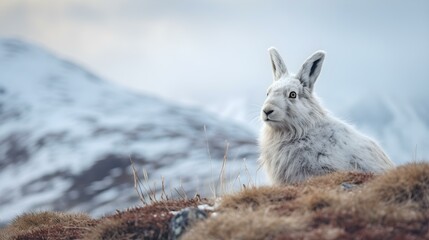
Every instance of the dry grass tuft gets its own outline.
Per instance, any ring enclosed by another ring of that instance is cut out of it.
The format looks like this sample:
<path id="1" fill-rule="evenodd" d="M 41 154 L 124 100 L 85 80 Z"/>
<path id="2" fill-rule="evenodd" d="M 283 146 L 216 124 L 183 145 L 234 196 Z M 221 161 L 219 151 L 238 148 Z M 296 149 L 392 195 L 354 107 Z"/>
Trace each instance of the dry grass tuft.
<path id="1" fill-rule="evenodd" d="M 64 240 L 68 240 L 81 239 L 84 233 L 88 231 L 91 226 L 63 226 L 58 224 L 51 226 L 38 229 L 28 232 L 24 234 L 20 234 L 13 237 L 12 239 L 19 240 L 42 240 L 49 239 Z"/>
<path id="2" fill-rule="evenodd" d="M 159 201 L 147 206 L 130 209 L 126 211 L 120 212 L 114 215 L 108 216 L 100 220 L 101 222 L 90 231 L 86 235 L 84 239 L 92 240 L 101 239 L 106 239 L 110 240 L 117 239 L 168 239 L 169 235 L 169 224 L 173 215 L 170 211 L 177 211 L 187 207 L 196 207 L 201 204 L 209 204 L 208 200 L 204 199 L 196 198 L 189 200 L 179 200 Z"/>
<path id="3" fill-rule="evenodd" d="M 78 224 L 82 222 L 87 222 L 92 220 L 90 216 L 86 214 L 81 213 L 73 214 L 69 213 L 53 212 L 43 211 L 45 212 L 33 213 L 27 213 L 20 216 L 13 220 L 10 227 L 17 230 L 31 230 L 43 227 L 50 226 L 57 224 L 69 225 L 72 226 Z"/>
<path id="4" fill-rule="evenodd" d="M 399 209 L 390 206 L 380 205 L 375 208 L 371 206 L 365 206 L 363 201 L 359 206 L 348 206 L 345 204 L 341 206 L 326 208 L 320 211 L 314 212 L 309 229 L 302 235 L 309 239 L 321 239 L 309 237 L 320 228 L 327 228 L 342 229 L 345 235 L 336 239 L 421 239 L 425 239 L 424 235 L 428 234 L 428 228 L 427 224 L 429 212 L 417 212 L 406 207 Z"/>
<path id="5" fill-rule="evenodd" d="M 319 229 L 327 227 L 341 229 L 346 235 L 338 239 L 426 239 L 428 235 L 429 210 L 424 203 L 428 197 L 429 191 L 421 191 L 421 189 L 427 189 L 427 177 L 429 173 L 429 164 L 408 164 L 375 177 L 361 188 L 355 189 L 351 192 L 343 191 L 337 191 L 337 194 L 332 194 L 327 191 L 326 194 L 331 196 L 340 200 L 323 208 L 319 211 L 314 212 L 311 227 L 305 235 L 309 239 L 318 239 L 309 236 Z M 418 189 L 419 194 L 415 197 L 414 192 Z M 313 193 L 306 197 L 314 197 Z"/>
<path id="6" fill-rule="evenodd" d="M 295 199 L 297 195 L 297 188 L 293 186 L 281 187 L 270 187 L 261 187 L 257 188 L 255 187 L 243 189 L 243 190 L 237 193 L 230 195 L 225 195 L 222 199 L 218 210 L 235 209 L 257 209 L 263 206 L 279 204 L 285 202 Z"/>
<path id="7" fill-rule="evenodd" d="M 301 184 L 309 187 L 324 188 L 335 188 L 339 187 L 343 183 L 349 183 L 359 185 L 366 183 L 374 178 L 374 174 L 369 173 L 351 172 L 334 172 L 327 175 L 313 177 Z"/>
<path id="8" fill-rule="evenodd" d="M 229 211 L 210 218 L 202 222 L 198 223 L 186 233 L 182 238 L 184 240 L 229 239 L 246 239 L 250 240 L 255 239 L 273 239 L 280 234 L 295 231 L 306 228 L 305 224 L 306 220 L 304 216 L 284 217 L 268 212 L 264 208 L 256 211 L 248 210 Z"/>
<path id="9" fill-rule="evenodd" d="M 74 239 L 78 239 L 96 223 L 92 218 L 85 214 L 80 213 L 76 214 L 55 212 L 41 212 L 37 213 L 30 213 L 24 214 L 16 218 L 8 227 L 3 230 L 4 235 L 4 239 Z"/>
<path id="10" fill-rule="evenodd" d="M 168 225 L 169 221 L 173 215 L 169 212 L 151 213 L 143 211 L 141 212 L 137 211 L 133 211 L 133 213 L 126 214 L 122 214 L 121 217 L 113 218 L 107 218 L 94 228 L 90 233 L 86 235 L 84 239 L 104 239 L 108 240 L 119 239 L 164 239 L 168 238 Z"/>
<path id="11" fill-rule="evenodd" d="M 425 163 L 409 163 L 392 170 L 381 176 L 371 184 L 368 185 L 368 198 L 371 198 L 375 201 L 380 201 L 389 204 L 415 204 L 418 208 L 429 209 L 429 164 Z"/>
<path id="12" fill-rule="evenodd" d="M 338 191 L 332 190 L 319 189 L 311 188 L 310 189 L 306 188 L 300 198 L 296 200 L 300 203 L 300 208 L 306 211 L 315 211 L 340 204 L 342 200 L 346 199 L 341 199 L 341 195 Z"/>

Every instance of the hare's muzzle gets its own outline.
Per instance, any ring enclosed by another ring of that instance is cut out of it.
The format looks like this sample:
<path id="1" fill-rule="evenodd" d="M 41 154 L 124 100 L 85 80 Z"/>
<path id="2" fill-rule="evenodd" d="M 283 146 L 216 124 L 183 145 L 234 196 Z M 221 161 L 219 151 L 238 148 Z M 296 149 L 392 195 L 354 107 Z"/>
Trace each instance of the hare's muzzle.
<path id="1" fill-rule="evenodd" d="M 274 110 L 270 108 L 267 108 L 263 109 L 263 112 L 262 117 L 264 121 L 268 121 L 270 120 L 269 115 L 273 113 L 274 111 Z"/>

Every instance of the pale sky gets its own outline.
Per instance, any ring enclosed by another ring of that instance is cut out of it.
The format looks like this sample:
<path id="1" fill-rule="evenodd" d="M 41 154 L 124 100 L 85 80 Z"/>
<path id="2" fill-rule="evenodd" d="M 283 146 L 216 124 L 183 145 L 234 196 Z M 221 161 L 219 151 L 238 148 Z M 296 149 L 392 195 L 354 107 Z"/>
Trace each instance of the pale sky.
<path id="1" fill-rule="evenodd" d="M 257 116 L 268 86 L 272 80 L 271 68 L 267 51 L 273 45 L 280 51 L 290 71 L 295 72 L 309 55 L 320 48 L 328 53 L 316 86 L 316 91 L 326 105 L 334 112 L 339 111 L 363 97 L 379 94 L 401 97 L 426 95 L 429 88 L 429 1 L 343 1 L 251 1 L 202 0 L 166 1 L 158 0 L 148 1 L 128 0 L 116 1 L 94 0 L 57 1 L 15 0 L 0 0 L 0 37 L 16 37 L 42 46 L 63 57 L 82 65 L 105 79 L 135 90 L 163 97 L 171 100 L 200 106 L 228 117 L 242 121 L 253 121 Z"/>

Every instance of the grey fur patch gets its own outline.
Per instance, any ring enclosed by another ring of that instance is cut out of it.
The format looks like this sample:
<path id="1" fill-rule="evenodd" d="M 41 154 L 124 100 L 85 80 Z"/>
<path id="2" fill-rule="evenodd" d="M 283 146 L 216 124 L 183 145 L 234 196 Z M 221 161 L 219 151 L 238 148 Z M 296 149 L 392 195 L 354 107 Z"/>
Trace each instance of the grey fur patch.
<path id="1" fill-rule="evenodd" d="M 317 161 L 319 162 L 320 157 L 327 157 L 327 154 L 322 152 L 318 152 L 317 155 Z"/>
<path id="2" fill-rule="evenodd" d="M 336 139 L 334 137 L 335 132 L 332 128 L 331 130 L 331 133 L 328 139 L 329 139 L 329 142 L 334 145 L 335 143 L 336 145 Z"/>
<path id="3" fill-rule="evenodd" d="M 362 161 L 362 159 L 361 159 L 355 155 L 352 155 L 351 158 L 350 163 L 350 167 L 351 165 L 352 169 L 362 171 L 366 170 L 358 163 Z"/>
<path id="4" fill-rule="evenodd" d="M 333 166 L 326 165 L 324 166 L 321 167 L 321 168 L 324 172 L 325 173 L 331 173 L 336 171 L 335 168 L 331 167 Z"/>

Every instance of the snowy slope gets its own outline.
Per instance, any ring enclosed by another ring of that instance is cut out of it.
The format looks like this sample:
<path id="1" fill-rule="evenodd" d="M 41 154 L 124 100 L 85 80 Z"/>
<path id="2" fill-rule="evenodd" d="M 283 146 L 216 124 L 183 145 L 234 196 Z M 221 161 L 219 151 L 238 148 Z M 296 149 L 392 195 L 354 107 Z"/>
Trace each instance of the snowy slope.
<path id="1" fill-rule="evenodd" d="M 232 175 L 238 176 L 237 171 L 244 169 L 243 158 L 252 175 L 256 170 L 257 149 L 254 135 L 245 129 L 232 123 L 219 119 L 201 110 L 176 105 L 159 99 L 130 92 L 100 79 L 82 68 L 70 62 L 60 59 L 41 48 L 16 40 L 2 39 L 0 46 L 0 222 L 4 222 L 23 212 L 38 209 L 73 210 L 84 211 L 99 215 L 139 203 L 134 189 L 129 157 L 133 159 L 139 169 L 147 169 L 150 179 L 160 182 L 163 175 L 167 183 L 167 190 L 182 185 L 189 194 L 199 191 L 206 194 L 207 186 L 217 179 L 228 142 L 228 169 Z"/>

